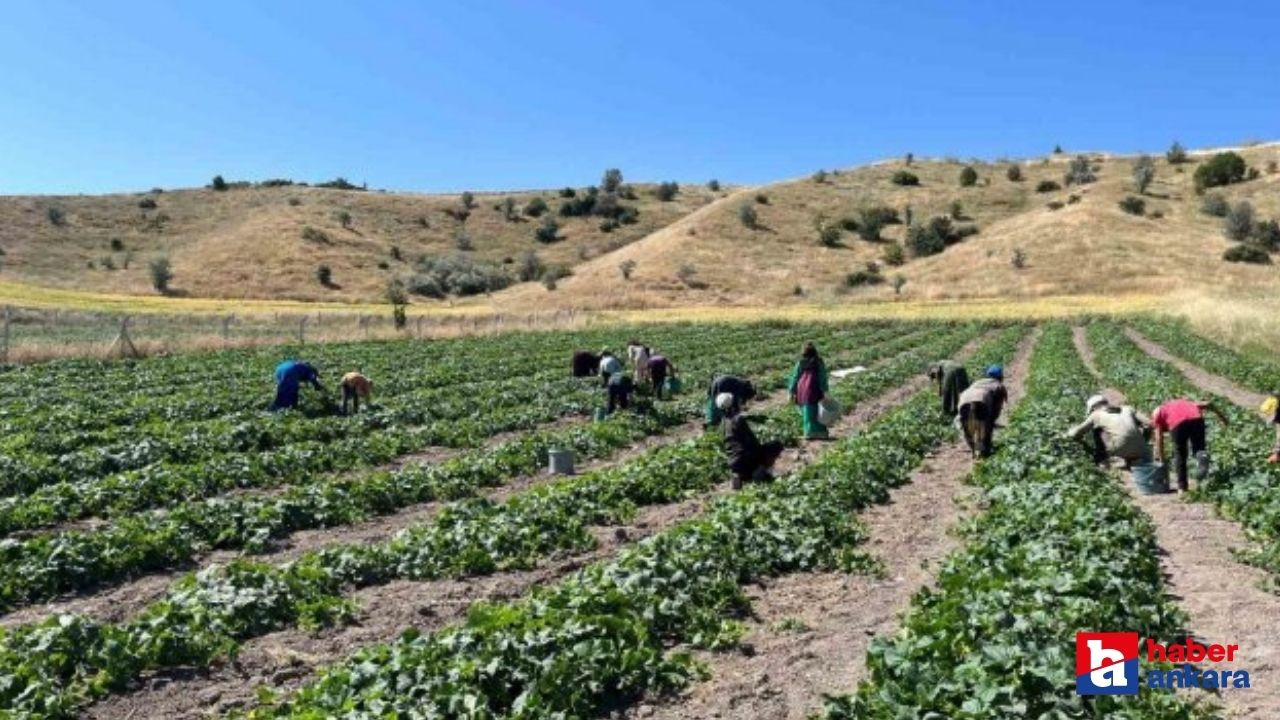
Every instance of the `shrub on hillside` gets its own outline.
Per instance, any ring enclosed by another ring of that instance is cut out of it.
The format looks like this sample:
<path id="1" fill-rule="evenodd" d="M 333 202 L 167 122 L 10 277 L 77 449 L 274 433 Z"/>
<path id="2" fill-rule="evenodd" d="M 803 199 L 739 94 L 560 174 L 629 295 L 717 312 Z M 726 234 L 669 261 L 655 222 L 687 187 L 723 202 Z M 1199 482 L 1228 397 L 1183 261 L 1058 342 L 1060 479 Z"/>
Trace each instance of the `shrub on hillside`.
<path id="1" fill-rule="evenodd" d="M 720 182 L 716 179 L 711 179 L 707 184 L 708 189 L 713 192 L 718 192 L 721 190 L 721 186 Z"/>
<path id="2" fill-rule="evenodd" d="M 1119 207 L 1125 212 L 1133 215 L 1142 216 L 1145 212 L 1145 200 L 1134 196 L 1127 196 L 1118 203 Z"/>
<path id="3" fill-rule="evenodd" d="M 563 265 L 556 265 L 547 268 L 540 279 L 545 288 L 550 291 L 556 290 L 558 286 L 558 281 L 573 274 L 568 267 Z"/>
<path id="4" fill-rule="evenodd" d="M 1009 166 L 1006 171 L 1006 175 L 1007 179 L 1013 182 L 1020 182 L 1023 178 L 1022 166 L 1014 164 Z"/>
<path id="5" fill-rule="evenodd" d="M 1050 201 L 1046 206 L 1050 211 L 1054 211 L 1062 209 L 1065 205 L 1063 202 L 1054 200 L 1056 201 Z"/>
<path id="6" fill-rule="evenodd" d="M 1252 241 L 1259 246 L 1271 251 L 1280 250 L 1280 223 L 1275 219 L 1257 222 L 1253 228 Z"/>
<path id="7" fill-rule="evenodd" d="M 757 204 L 765 205 L 769 204 L 769 198 L 765 193 L 761 192 L 756 194 L 754 199 Z"/>
<path id="8" fill-rule="evenodd" d="M 1066 185 L 1083 184 L 1093 183 L 1097 179 L 1089 160 L 1085 155 L 1078 155 L 1070 161 L 1068 169 L 1064 175 L 1064 181 Z"/>
<path id="9" fill-rule="evenodd" d="M 618 268 L 624 280 L 630 280 L 637 265 L 637 262 L 633 259 L 627 259 L 618 264 Z"/>
<path id="10" fill-rule="evenodd" d="M 273 178 L 271 179 L 267 179 L 257 183 L 259 187 L 269 188 L 272 187 L 282 187 L 291 186 L 295 184 L 294 180 L 281 178 Z"/>
<path id="11" fill-rule="evenodd" d="M 296 197 L 290 197 L 287 201 L 288 205 L 293 207 L 300 206 L 301 202 L 300 198 Z"/>
<path id="12" fill-rule="evenodd" d="M 1216 154 L 1196 168 L 1193 177 L 1195 188 L 1199 192 L 1211 187 L 1223 186 L 1242 181 L 1248 168 L 1243 158 L 1235 152 L 1228 151 Z"/>
<path id="13" fill-rule="evenodd" d="M 846 275 L 845 284 L 849 287 L 861 287 L 881 284 L 885 281 L 878 264 L 874 262 L 868 262 L 864 269 L 855 271 Z"/>
<path id="14" fill-rule="evenodd" d="M 1226 199 L 1223 195 L 1216 193 L 1211 193 L 1205 195 L 1201 205 L 1201 211 L 1208 215 L 1216 217 L 1225 217 L 1229 210 L 1229 205 Z"/>
<path id="15" fill-rule="evenodd" d="M 138 202 L 138 207 L 141 209 L 146 210 L 157 209 L 157 203 L 155 199 L 151 198 L 144 198 Z"/>
<path id="16" fill-rule="evenodd" d="M 1224 218 L 1224 232 L 1229 239 L 1237 241 L 1243 241 L 1250 237 L 1254 229 L 1254 207 L 1247 201 L 1241 201 L 1230 208 Z"/>
<path id="17" fill-rule="evenodd" d="M 1042 180 L 1036 184 L 1035 191 L 1038 193 L 1044 193 L 1057 191 L 1061 189 L 1061 185 L 1055 181 L 1051 180 Z"/>
<path id="18" fill-rule="evenodd" d="M 813 174 L 812 177 L 813 182 L 820 184 L 827 182 L 827 172 L 820 169 Z"/>
<path id="19" fill-rule="evenodd" d="M 320 284 L 326 287 L 331 287 L 333 278 L 331 266 L 325 264 L 321 264 L 316 268 L 315 277 Z"/>
<path id="20" fill-rule="evenodd" d="M 744 203 L 738 207 L 738 216 L 741 223 L 746 227 L 753 230 L 758 228 L 758 216 L 756 211 L 752 205 L 748 203 Z"/>
<path id="21" fill-rule="evenodd" d="M 885 245 L 882 255 L 882 259 L 885 264 L 892 266 L 902 266 L 907 260 L 905 251 L 901 243 L 894 241 Z"/>
<path id="22" fill-rule="evenodd" d="M 676 277 L 687 286 L 693 288 L 702 287 L 705 285 L 696 280 L 697 268 L 691 264 L 686 263 L 679 266 L 676 272 Z"/>
<path id="23" fill-rule="evenodd" d="M 914 157 L 914 153 L 908 152 L 904 157 L 904 165 L 909 166 L 913 165 Z"/>
<path id="24" fill-rule="evenodd" d="M 1257 264 L 1269 264 L 1272 262 L 1269 254 L 1265 249 L 1251 244 L 1246 243 L 1237 245 L 1227 249 L 1223 255 L 1223 259 L 1229 262 Z"/>
<path id="25" fill-rule="evenodd" d="M 1052 153 L 1056 155 L 1065 153 L 1060 144 L 1055 144 Z"/>
<path id="26" fill-rule="evenodd" d="M 1027 259 L 1026 254 L 1021 248 L 1015 248 L 1011 257 L 1011 265 L 1016 269 L 1020 270 L 1025 268 Z"/>
<path id="27" fill-rule="evenodd" d="M 479 262 L 465 256 L 456 255 L 436 258 L 424 256 L 417 261 L 414 274 L 408 280 L 408 290 L 412 294 L 440 299 L 452 295 L 464 296 L 480 294 L 499 290 L 508 286 L 511 280 L 499 266 Z"/>
<path id="28" fill-rule="evenodd" d="M 576 196 L 576 190 L 571 187 L 564 187 L 558 193 L 561 198 L 572 198 Z"/>
<path id="29" fill-rule="evenodd" d="M 892 174 L 891 181 L 895 184 L 901 186 L 919 186 L 919 180 L 918 175 L 905 170 L 898 170 Z"/>
<path id="30" fill-rule="evenodd" d="M 922 225 L 914 226 L 908 231 L 906 244 L 914 257 L 922 257 L 941 253 L 952 240 L 953 233 L 951 223 L 948 218 L 939 216 Z"/>
<path id="31" fill-rule="evenodd" d="M 215 175 L 212 179 L 209 187 L 214 190 L 219 192 L 228 190 L 228 185 L 224 178 L 220 175 Z"/>
<path id="32" fill-rule="evenodd" d="M 952 219 L 959 220 L 965 219 L 964 216 L 963 207 L 961 202 L 957 200 L 952 202 L 949 209 L 949 214 Z"/>
<path id="33" fill-rule="evenodd" d="M 1166 156 L 1167 161 L 1173 165 L 1177 165 L 1185 163 L 1189 160 L 1186 150 L 1179 142 L 1175 140 L 1167 151 Z"/>
<path id="34" fill-rule="evenodd" d="M 110 240 L 110 247 L 113 252 L 122 252 L 125 248 L 123 241 L 119 238 L 114 238 Z"/>
<path id="35" fill-rule="evenodd" d="M 959 183 L 961 187 L 970 187 L 976 184 L 978 177 L 976 170 L 970 166 L 965 166 L 961 171 L 959 177 Z"/>
<path id="36" fill-rule="evenodd" d="M 535 231 L 535 238 L 538 243 L 548 244 L 556 242 L 559 238 L 558 234 L 560 228 L 554 217 L 549 216 L 544 219 L 540 225 Z"/>
<path id="37" fill-rule="evenodd" d="M 519 219 L 519 215 L 516 209 L 516 202 L 515 197 L 507 196 L 500 202 L 500 209 L 505 220 L 509 222 L 514 222 Z"/>
<path id="38" fill-rule="evenodd" d="M 165 255 L 152 260 L 149 264 L 149 272 L 153 287 L 156 291 L 162 294 L 168 294 L 173 277 L 173 273 L 169 259 Z"/>
<path id="39" fill-rule="evenodd" d="M 1276 174 L 1280 167 L 1275 160 L 1269 160 L 1266 165 L 1266 172 L 1269 174 Z"/>
<path id="40" fill-rule="evenodd" d="M 330 244 L 332 239 L 323 231 L 309 226 L 305 226 L 302 231 L 301 236 L 304 241 L 322 244 Z"/>
<path id="41" fill-rule="evenodd" d="M 679 191 L 678 183 L 674 182 L 663 182 L 658 185 L 655 191 L 656 197 L 661 201 L 665 202 L 673 200 Z"/>
<path id="42" fill-rule="evenodd" d="M 837 247 L 840 245 L 841 233 L 841 228 L 839 224 L 820 220 L 817 224 L 818 238 L 819 244 L 825 247 Z"/>
<path id="43" fill-rule="evenodd" d="M 535 197 L 525 205 L 523 211 L 525 215 L 536 218 L 539 217 L 548 210 L 548 206 L 545 200 L 541 197 Z"/>
<path id="44" fill-rule="evenodd" d="M 465 229 L 459 229 L 455 236 L 455 246 L 459 251 L 466 252 L 474 251 L 474 244 L 470 236 Z"/>
<path id="45" fill-rule="evenodd" d="M 1141 155 L 1134 163 L 1132 172 L 1135 190 L 1139 195 L 1145 194 L 1150 185 L 1154 179 L 1156 172 L 1154 160 L 1149 155 Z"/>
<path id="46" fill-rule="evenodd" d="M 520 281 L 527 282 L 536 280 L 542 276 L 546 268 L 536 252 L 532 251 L 527 251 L 521 256 L 517 271 L 517 276 Z"/>
<path id="47" fill-rule="evenodd" d="M 606 192 L 616 192 L 623 182 L 623 176 L 621 170 L 616 168 L 610 168 L 605 171 L 602 178 L 601 187 Z"/>
<path id="48" fill-rule="evenodd" d="M 60 227 L 66 224 L 66 219 L 65 214 L 61 209 L 54 207 L 49 207 L 46 212 L 46 216 L 51 225 Z"/>
<path id="49" fill-rule="evenodd" d="M 350 229 L 352 222 L 352 216 L 350 212 L 346 210 L 341 210 L 336 213 L 335 217 L 344 229 Z"/>

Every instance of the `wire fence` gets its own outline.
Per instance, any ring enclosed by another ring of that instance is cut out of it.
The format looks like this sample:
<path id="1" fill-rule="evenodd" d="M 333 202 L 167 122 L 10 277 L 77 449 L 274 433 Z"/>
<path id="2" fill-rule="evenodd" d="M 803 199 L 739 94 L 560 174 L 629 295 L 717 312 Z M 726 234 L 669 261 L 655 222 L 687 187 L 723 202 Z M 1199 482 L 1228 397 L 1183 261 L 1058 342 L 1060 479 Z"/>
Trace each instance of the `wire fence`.
<path id="1" fill-rule="evenodd" d="M 335 312 L 207 315 L 135 314 L 57 310 L 5 306 L 0 315 L 0 364 L 34 362 L 65 357 L 137 357 L 174 352 L 317 343 L 396 339 L 428 339 L 497 333 L 525 329 L 583 328 L 592 323 L 589 315 L 571 309 L 526 314 L 412 315 L 398 328 L 390 311 L 384 314 Z"/>

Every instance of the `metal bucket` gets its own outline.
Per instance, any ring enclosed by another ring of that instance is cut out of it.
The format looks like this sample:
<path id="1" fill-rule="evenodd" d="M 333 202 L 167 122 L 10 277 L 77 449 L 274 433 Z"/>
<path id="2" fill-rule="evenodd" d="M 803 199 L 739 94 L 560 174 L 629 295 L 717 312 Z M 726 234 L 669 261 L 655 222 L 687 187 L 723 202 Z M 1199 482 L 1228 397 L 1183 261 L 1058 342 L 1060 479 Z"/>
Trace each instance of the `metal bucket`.
<path id="1" fill-rule="evenodd" d="M 572 450 L 558 449 L 550 449 L 548 452 L 549 461 L 548 470 L 549 474 L 568 475 L 574 474 L 574 454 Z"/>

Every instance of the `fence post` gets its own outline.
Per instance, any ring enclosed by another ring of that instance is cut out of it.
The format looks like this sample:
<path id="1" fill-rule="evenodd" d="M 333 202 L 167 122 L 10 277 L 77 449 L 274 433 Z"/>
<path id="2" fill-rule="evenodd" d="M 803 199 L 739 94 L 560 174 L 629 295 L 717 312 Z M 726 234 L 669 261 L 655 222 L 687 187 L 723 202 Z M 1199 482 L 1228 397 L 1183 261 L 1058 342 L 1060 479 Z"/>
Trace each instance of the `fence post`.
<path id="1" fill-rule="evenodd" d="M 4 309 L 3 332 L 3 344 L 2 355 L 0 355 L 0 362 L 8 363 L 10 354 L 10 340 L 11 336 L 10 331 L 12 316 L 12 310 L 11 306 L 6 305 Z"/>
<path id="2" fill-rule="evenodd" d="M 130 317 L 126 315 L 122 317 L 118 335 L 109 350 L 109 354 L 119 353 L 122 358 L 126 356 L 135 358 L 140 357 L 137 349 L 129 335 L 129 329 Z"/>
<path id="3" fill-rule="evenodd" d="M 298 341 L 299 345 L 305 345 L 305 330 L 309 317 L 305 315 L 299 320 L 298 333 Z"/>

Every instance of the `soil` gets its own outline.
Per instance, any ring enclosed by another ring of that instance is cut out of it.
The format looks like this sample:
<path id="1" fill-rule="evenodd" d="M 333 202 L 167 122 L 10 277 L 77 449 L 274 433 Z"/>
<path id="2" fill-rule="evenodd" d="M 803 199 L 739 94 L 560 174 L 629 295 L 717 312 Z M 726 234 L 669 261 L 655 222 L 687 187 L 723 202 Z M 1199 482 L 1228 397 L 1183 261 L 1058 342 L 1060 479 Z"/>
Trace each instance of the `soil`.
<path id="1" fill-rule="evenodd" d="M 180 669 L 151 675 L 137 691 L 110 696 L 86 709 L 84 718 L 167 718 L 226 712 L 255 702 L 260 685 L 287 692 L 312 677 L 316 669 L 349 656 L 355 649 L 394 639 L 410 627 L 427 633 L 462 619 L 470 605 L 479 601 L 501 601 L 521 597 L 536 587 L 556 581 L 588 564 L 608 557 L 625 546 L 700 514 L 712 501 L 731 491 L 725 482 L 709 492 L 679 503 L 641 508 L 630 525 L 591 529 L 601 545 L 589 553 L 551 560 L 534 569 L 459 580 L 424 582 L 400 581 L 359 591 L 352 596 L 361 609 L 355 623 L 314 634 L 292 629 L 249 640 L 242 646 L 235 662 L 207 669 Z M 926 382 L 920 378 L 861 404 L 832 428 L 833 433 L 844 433 L 901 403 Z M 693 423 L 677 432 L 650 438 L 608 462 L 613 464 L 698 433 L 701 423 Z M 816 442 L 805 448 L 788 450 L 779 461 L 778 471 L 810 461 L 831 445 Z M 381 533 L 379 524 L 337 530 L 342 533 Z M 786 401 L 785 395 L 756 404 L 756 409 L 766 409 Z M 506 485 L 493 493 L 508 496 L 517 491 Z M 335 531 L 321 531 L 326 543 L 334 541 Z M 973 352 L 978 340 L 967 345 L 964 354 Z M 523 477 L 526 488 L 537 480 Z"/>
<path id="2" fill-rule="evenodd" d="M 1131 328 L 1126 328 L 1127 336 L 1145 352 L 1155 358 L 1174 365 L 1190 382 L 1205 391 L 1228 398 L 1233 403 L 1248 410 L 1256 410 L 1265 399 L 1265 395 L 1248 390 L 1223 377 L 1206 371 L 1188 362 L 1174 356 L 1159 345 L 1149 340 Z"/>
<path id="3" fill-rule="evenodd" d="M 865 656 L 873 637 L 893 632 L 916 590 L 930 583 L 938 563 L 959 544 L 951 531 L 972 508 L 973 489 L 963 484 L 972 469 L 972 456 L 962 441 L 954 441 L 928 455 L 907 484 L 891 491 L 890 503 L 866 509 L 860 516 L 869 532 L 867 548 L 883 561 L 886 571 L 882 577 L 836 573 L 802 573 L 766 580 L 748 589 L 752 612 L 741 647 L 726 653 L 696 653 L 710 670 L 711 680 L 695 684 L 678 696 L 655 698 L 619 713 L 620 717 L 689 720 L 712 718 L 783 718 L 801 720 L 821 709 L 822 696 L 850 693 L 866 675 Z M 1011 409 L 1023 397 L 1034 336 L 1027 336 L 1009 367 L 1008 384 Z M 922 379 L 889 393 L 898 403 L 923 386 Z"/>
<path id="4" fill-rule="evenodd" d="M 1216 516 L 1209 504 L 1186 502 L 1177 494 L 1145 495 L 1136 492 L 1129 473 L 1116 467 L 1118 479 L 1137 505 L 1153 519 L 1168 593 L 1188 615 L 1187 633 L 1201 643 L 1238 644 L 1237 662 L 1222 666 L 1250 671 L 1251 690 L 1228 690 L 1219 697 L 1228 718 L 1274 719 L 1280 717 L 1280 630 L 1274 620 L 1280 616 L 1280 597 L 1262 589 L 1267 574 L 1260 569 L 1237 562 L 1232 550 L 1250 545 L 1239 524 Z M 1143 349 L 1162 360 L 1169 360 L 1167 353 L 1155 354 L 1156 346 L 1139 342 Z M 1194 383 L 1196 374 L 1204 372 L 1190 366 L 1181 369 Z M 1112 388 L 1108 391 L 1123 400 L 1123 395 Z"/>

